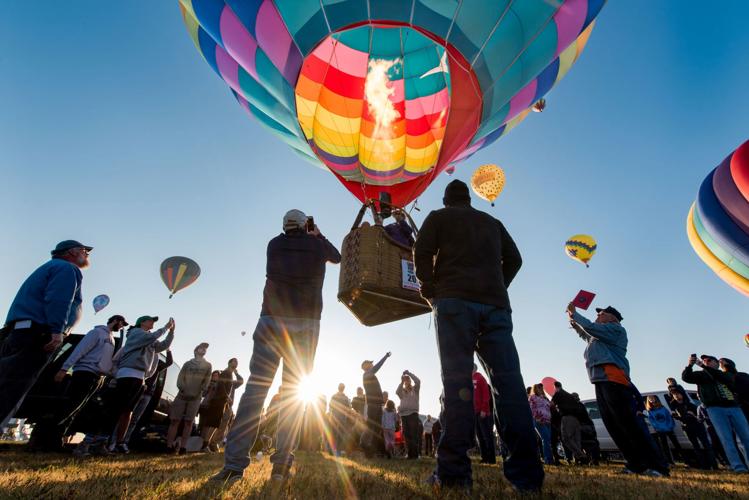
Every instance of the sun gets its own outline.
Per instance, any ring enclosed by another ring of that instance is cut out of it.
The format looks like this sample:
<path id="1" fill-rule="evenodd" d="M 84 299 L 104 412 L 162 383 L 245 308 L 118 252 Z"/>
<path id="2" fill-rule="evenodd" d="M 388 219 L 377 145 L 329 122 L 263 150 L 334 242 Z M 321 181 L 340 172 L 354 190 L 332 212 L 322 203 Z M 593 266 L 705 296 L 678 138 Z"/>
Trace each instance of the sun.
<path id="1" fill-rule="evenodd" d="M 298 387 L 297 394 L 297 398 L 308 404 L 314 402 L 318 397 L 320 392 L 319 385 L 314 374 L 310 374 L 302 378 Z"/>

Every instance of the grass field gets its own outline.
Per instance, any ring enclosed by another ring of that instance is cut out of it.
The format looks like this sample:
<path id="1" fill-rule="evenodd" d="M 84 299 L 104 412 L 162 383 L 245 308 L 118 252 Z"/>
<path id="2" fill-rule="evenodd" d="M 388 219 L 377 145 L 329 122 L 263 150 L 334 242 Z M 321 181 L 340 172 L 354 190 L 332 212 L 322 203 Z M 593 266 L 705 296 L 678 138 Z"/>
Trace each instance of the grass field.
<path id="1" fill-rule="evenodd" d="M 11 448 L 0 451 L 0 498 L 68 499 L 81 498 L 103 499 L 110 498 L 164 499 L 171 498 L 268 498 L 279 494 L 273 491 L 269 478 L 271 467 L 267 458 L 248 467 L 243 480 L 228 489 L 207 479 L 222 466 L 221 454 L 176 456 L 133 454 L 116 458 L 76 460 L 69 455 L 55 454 L 31 454 Z M 434 498 L 433 489 L 422 483 L 434 466 L 434 459 L 422 459 L 415 463 L 402 460 L 335 459 L 327 454 L 299 453 L 292 480 L 280 496 L 299 499 L 358 498 Z M 626 499 L 683 498 L 700 499 L 749 498 L 749 477 L 726 472 L 704 473 L 677 468 L 669 479 L 656 479 L 618 475 L 619 465 L 596 467 L 548 467 L 545 486 L 541 498 L 607 498 Z M 473 498 L 515 497 L 514 493 L 502 476 L 500 467 L 475 464 Z M 459 494 L 442 492 L 443 498 L 459 498 Z"/>

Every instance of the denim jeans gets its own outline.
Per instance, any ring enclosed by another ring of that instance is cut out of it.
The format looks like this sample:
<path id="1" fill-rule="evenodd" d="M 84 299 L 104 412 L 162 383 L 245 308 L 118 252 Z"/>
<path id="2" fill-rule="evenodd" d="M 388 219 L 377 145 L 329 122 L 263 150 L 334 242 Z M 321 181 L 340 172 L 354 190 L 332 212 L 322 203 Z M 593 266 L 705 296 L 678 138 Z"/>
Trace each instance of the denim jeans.
<path id="1" fill-rule="evenodd" d="M 281 360 L 283 359 L 283 367 L 278 414 L 277 450 L 270 458 L 272 464 L 290 466 L 293 462 L 293 452 L 298 445 L 304 404 L 297 396 L 297 389 L 300 382 L 312 370 L 319 333 L 319 320 L 265 316 L 261 316 L 252 337 L 254 342 L 249 375 L 244 392 L 239 403 L 234 423 L 228 435 L 225 451 L 225 469 L 242 472 L 250 463 L 250 451 L 257 438 L 262 407 Z"/>
<path id="2" fill-rule="evenodd" d="M 443 484 L 472 485 L 471 464 L 467 452 L 475 443 L 472 371 L 475 352 L 489 377 L 489 383 L 494 395 L 494 413 L 498 418 L 500 435 L 510 454 L 504 464 L 504 475 L 518 490 L 538 490 L 542 485 L 544 474 L 539 456 L 533 421 L 520 369 L 519 359 L 512 335 L 511 311 L 494 306 L 453 298 L 435 299 L 434 307 L 438 346 L 441 364 L 444 398 L 441 416 L 442 433 L 437 449 L 437 474 Z"/>
<path id="3" fill-rule="evenodd" d="M 493 428 L 494 424 L 492 415 L 488 415 L 484 417 L 481 417 L 480 413 L 475 413 L 475 422 L 476 436 L 478 441 L 481 458 L 481 463 L 488 463 L 492 464 L 496 463 L 496 451 L 494 441 Z"/>
<path id="4" fill-rule="evenodd" d="M 547 465 L 552 465 L 554 462 L 551 443 L 551 424 L 543 424 L 536 421 L 535 424 L 535 428 L 538 435 L 541 440 L 542 444 L 544 460 Z"/>
<path id="5" fill-rule="evenodd" d="M 749 452 L 749 424 L 740 407 L 708 407 L 707 410 L 711 421 L 719 437 L 732 470 L 736 472 L 747 472 L 747 467 L 742 461 L 737 447 L 732 436 L 734 432 L 743 445 L 745 450 Z"/>

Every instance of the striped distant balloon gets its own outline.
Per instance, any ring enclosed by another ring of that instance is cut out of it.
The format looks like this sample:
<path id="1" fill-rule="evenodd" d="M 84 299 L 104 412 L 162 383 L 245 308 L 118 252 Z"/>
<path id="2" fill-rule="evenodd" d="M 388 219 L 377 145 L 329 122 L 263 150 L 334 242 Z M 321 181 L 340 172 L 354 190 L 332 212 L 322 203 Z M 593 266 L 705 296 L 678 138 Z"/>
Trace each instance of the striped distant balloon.
<path id="1" fill-rule="evenodd" d="M 687 234 L 691 245 L 700 258 L 724 281 L 743 294 L 749 296 L 749 140 L 740 146 L 719 164 L 704 180 L 687 217 Z"/>
<path id="2" fill-rule="evenodd" d="M 378 199 L 380 191 L 390 193 L 393 204 L 402 206 L 419 196 L 442 171 L 494 142 L 525 118 L 531 108 L 564 76 L 582 52 L 604 0 L 503 0 L 475 2 L 416 0 L 178 0 L 191 38 L 207 63 L 219 74 L 245 109 L 304 158 L 328 168 L 359 200 Z"/>
<path id="3" fill-rule="evenodd" d="M 165 259 L 162 263 L 160 269 L 162 280 L 170 292 L 169 299 L 178 291 L 183 289 L 195 282 L 200 275 L 201 270 L 198 264 L 193 260 L 186 257 L 176 256 Z"/>

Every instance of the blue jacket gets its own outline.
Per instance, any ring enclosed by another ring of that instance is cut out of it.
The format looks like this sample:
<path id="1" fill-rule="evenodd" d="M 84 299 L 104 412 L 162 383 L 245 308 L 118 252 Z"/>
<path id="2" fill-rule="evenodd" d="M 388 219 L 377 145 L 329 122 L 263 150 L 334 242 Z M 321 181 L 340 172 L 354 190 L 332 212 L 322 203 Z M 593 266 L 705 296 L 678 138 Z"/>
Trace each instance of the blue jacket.
<path id="1" fill-rule="evenodd" d="M 577 332 L 588 344 L 584 353 L 585 363 L 591 383 L 608 381 L 602 365 L 614 364 L 623 370 L 628 378 L 630 377 L 630 367 L 626 357 L 628 340 L 625 328 L 618 323 L 607 323 L 603 324 L 593 323 L 576 311 L 572 319 L 582 328 Z"/>
<path id="2" fill-rule="evenodd" d="M 11 306 L 7 316 L 6 323 L 21 320 L 30 320 L 49 327 L 52 333 L 65 333 L 74 327 L 80 319 L 82 298 L 81 293 L 82 274 L 79 268 L 70 262 L 60 259 L 52 259 L 41 266 L 31 274 L 21 286 Z"/>
<path id="3" fill-rule="evenodd" d="M 669 409 L 665 407 L 661 407 L 659 408 L 647 411 L 647 415 L 650 423 L 656 432 L 672 432 L 674 429 L 675 423 L 673 418 Z"/>

